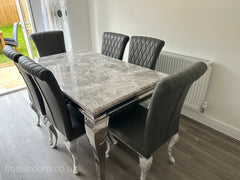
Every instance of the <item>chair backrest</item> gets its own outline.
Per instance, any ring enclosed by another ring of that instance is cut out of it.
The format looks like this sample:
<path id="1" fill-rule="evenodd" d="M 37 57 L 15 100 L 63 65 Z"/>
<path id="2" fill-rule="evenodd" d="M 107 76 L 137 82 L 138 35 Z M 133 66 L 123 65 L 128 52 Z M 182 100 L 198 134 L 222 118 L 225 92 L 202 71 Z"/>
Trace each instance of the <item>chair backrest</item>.
<path id="1" fill-rule="evenodd" d="M 45 31 L 47 32 L 42 32 L 34 33 L 30 35 L 35 44 L 38 51 L 40 57 L 56 54 L 62 53 L 66 52 L 64 40 L 64 35 L 62 31 Z"/>
<path id="2" fill-rule="evenodd" d="M 128 62 L 134 64 L 151 69 L 155 69 L 156 62 L 160 52 L 163 47 L 165 43 L 164 41 L 157 39 L 148 37 L 138 36 L 132 36 L 130 41 L 129 54 L 128 58 Z"/>
<path id="3" fill-rule="evenodd" d="M 43 98 L 47 117 L 54 126 L 70 141 L 73 130 L 72 132 L 72 124 L 71 124 L 69 112 L 67 108 L 63 94 L 52 72 L 28 58 L 28 57 L 23 56 L 19 58 L 19 63 L 23 69 L 26 73 L 32 76 L 38 86 Z"/>
<path id="4" fill-rule="evenodd" d="M 25 72 L 18 63 L 19 58 L 23 55 L 18 52 L 11 46 L 6 45 L 3 50 L 4 54 L 10 59 L 13 60 L 15 65 L 19 71 L 23 78 L 28 88 L 28 90 L 31 102 L 35 105 L 38 110 L 41 111 L 42 114 L 45 115 L 45 110 L 43 100 L 40 92 L 39 91 L 37 86 L 32 77 Z"/>
<path id="5" fill-rule="evenodd" d="M 23 55 L 15 50 L 12 46 L 7 45 L 3 48 L 3 52 L 5 56 L 14 61 L 14 63 L 18 63 L 18 61 L 19 57 L 23 56 Z"/>
<path id="6" fill-rule="evenodd" d="M 108 32 L 104 32 L 102 38 L 102 47 L 101 54 L 111 57 L 121 60 L 122 60 L 125 48 L 129 40 L 129 37 L 125 35 L 116 33 Z"/>
<path id="7" fill-rule="evenodd" d="M 13 24 L 13 38 L 14 40 L 17 44 L 18 47 L 18 27 L 19 23 L 17 22 Z"/>
<path id="8" fill-rule="evenodd" d="M 177 73 L 169 76 L 159 82 L 156 86 L 153 94 L 151 100 L 146 122 L 146 125 L 144 135 L 144 151 L 150 155 L 161 145 L 167 141 L 170 137 L 178 132 L 179 126 L 179 122 L 180 114 L 184 101 L 189 89 L 194 81 L 200 78 L 204 74 L 207 69 L 206 63 L 201 62 L 197 62 L 190 66 L 184 70 Z"/>

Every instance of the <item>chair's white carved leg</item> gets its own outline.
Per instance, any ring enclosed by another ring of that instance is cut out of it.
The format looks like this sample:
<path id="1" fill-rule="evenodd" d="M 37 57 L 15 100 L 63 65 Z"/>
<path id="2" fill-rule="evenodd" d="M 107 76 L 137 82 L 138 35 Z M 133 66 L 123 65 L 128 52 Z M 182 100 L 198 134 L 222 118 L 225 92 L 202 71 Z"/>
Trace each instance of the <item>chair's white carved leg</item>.
<path id="1" fill-rule="evenodd" d="M 110 133 L 109 132 L 109 137 L 111 141 L 115 146 L 118 142 L 114 136 Z"/>
<path id="2" fill-rule="evenodd" d="M 49 143 L 52 147 L 53 141 L 53 136 L 51 135 L 53 135 L 50 129 L 48 127 L 49 137 Z"/>
<path id="3" fill-rule="evenodd" d="M 116 145 L 118 142 L 114 136 L 109 132 L 107 135 L 106 143 L 107 149 L 106 147 L 105 157 L 108 158 L 109 158 L 109 156 L 111 145 L 112 144 Z"/>
<path id="4" fill-rule="evenodd" d="M 73 172 L 74 174 L 78 174 L 79 173 L 78 169 L 78 165 L 77 160 L 78 160 L 77 151 L 77 139 L 75 139 L 71 141 L 66 141 L 66 142 L 65 144 L 68 150 L 72 156 L 73 160 Z"/>
<path id="5" fill-rule="evenodd" d="M 109 158 L 110 149 L 111 145 L 110 147 L 111 142 L 109 138 L 109 133 L 107 136 L 106 143 L 107 149 L 106 147 L 105 157 L 108 158 Z"/>
<path id="6" fill-rule="evenodd" d="M 52 145 L 51 143 L 52 147 L 52 148 L 56 148 L 58 146 L 56 146 L 58 138 L 57 132 L 53 125 L 51 124 L 49 127 L 50 132 L 51 130 L 52 135 L 54 135 L 54 137 L 55 141 L 53 142 L 52 140 Z"/>
<path id="7" fill-rule="evenodd" d="M 44 114 L 43 118 L 43 122 L 45 126 L 47 126 L 47 122 L 48 120 L 46 116 Z"/>
<path id="8" fill-rule="evenodd" d="M 49 132 L 49 144 L 53 147 L 51 148 L 56 148 L 56 146 L 58 138 L 57 132 L 53 125 L 51 123 L 47 118 L 45 115 L 44 119 L 44 123 L 47 127 Z M 55 141 L 53 143 L 53 134 L 54 136 Z"/>
<path id="9" fill-rule="evenodd" d="M 30 102 L 30 106 L 37 115 L 38 119 L 37 124 L 37 126 L 40 126 L 41 113 L 39 111 L 36 107 L 32 102 Z"/>
<path id="10" fill-rule="evenodd" d="M 175 163 L 175 160 L 173 156 L 172 155 L 172 149 L 175 144 L 179 141 L 179 137 L 178 133 L 172 136 L 168 146 L 168 150 L 167 150 L 169 157 L 170 162 Z"/>
<path id="11" fill-rule="evenodd" d="M 152 164 L 153 159 L 152 155 L 149 159 L 147 159 L 143 157 L 139 156 L 139 166 L 141 169 L 141 173 L 140 180 L 146 180 L 147 173 L 149 169 L 150 169 Z"/>
<path id="12" fill-rule="evenodd" d="M 110 117 L 106 117 L 102 119 L 96 120 L 97 119 L 92 119 L 85 115 L 85 127 L 87 136 L 93 149 L 93 153 L 95 161 L 97 173 L 97 179 L 100 180 L 105 180 L 105 161 L 106 143 L 107 130 L 109 118 Z"/>
<path id="13" fill-rule="evenodd" d="M 43 118 L 45 119 L 44 122 L 44 123 L 48 129 L 49 135 L 49 144 L 52 145 L 53 143 L 53 134 L 50 128 L 51 124 L 51 122 L 46 118 L 48 117 Z"/>

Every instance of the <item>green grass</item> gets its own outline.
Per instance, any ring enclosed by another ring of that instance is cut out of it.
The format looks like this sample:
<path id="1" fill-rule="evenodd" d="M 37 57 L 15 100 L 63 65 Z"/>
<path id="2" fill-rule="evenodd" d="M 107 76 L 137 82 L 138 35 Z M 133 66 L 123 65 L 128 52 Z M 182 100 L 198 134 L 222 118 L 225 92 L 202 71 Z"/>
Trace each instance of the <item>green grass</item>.
<path id="1" fill-rule="evenodd" d="M 24 37 L 21 27 L 21 25 L 19 25 L 18 30 L 18 40 L 20 51 L 20 53 L 24 55 L 25 56 L 29 56 L 28 53 Z M 7 26 L 1 26 L 0 29 L 3 33 L 4 38 L 12 38 L 12 34 L 13 26 L 11 25 Z M 0 65 L 3 65 L 3 63 L 9 64 L 12 61 L 6 57 L 3 53 L 3 52 L 0 51 Z M 33 43 L 31 39 L 31 43 L 33 48 L 33 54 L 35 58 L 38 57 L 36 48 Z"/>

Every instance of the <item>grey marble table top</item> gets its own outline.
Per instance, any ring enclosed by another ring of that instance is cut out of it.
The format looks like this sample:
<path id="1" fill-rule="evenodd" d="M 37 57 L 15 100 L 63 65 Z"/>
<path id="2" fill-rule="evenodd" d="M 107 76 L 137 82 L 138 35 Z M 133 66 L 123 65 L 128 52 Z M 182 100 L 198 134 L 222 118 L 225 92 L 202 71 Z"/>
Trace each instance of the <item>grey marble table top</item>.
<path id="1" fill-rule="evenodd" d="M 39 58 L 37 62 L 52 71 L 60 86 L 64 93 L 76 103 L 85 111 L 95 117 L 116 105 L 128 99 L 154 88 L 157 82 L 167 75 L 162 73 L 145 68 L 122 61 L 118 60 L 96 53 L 84 51 L 75 51 L 49 56 Z"/>

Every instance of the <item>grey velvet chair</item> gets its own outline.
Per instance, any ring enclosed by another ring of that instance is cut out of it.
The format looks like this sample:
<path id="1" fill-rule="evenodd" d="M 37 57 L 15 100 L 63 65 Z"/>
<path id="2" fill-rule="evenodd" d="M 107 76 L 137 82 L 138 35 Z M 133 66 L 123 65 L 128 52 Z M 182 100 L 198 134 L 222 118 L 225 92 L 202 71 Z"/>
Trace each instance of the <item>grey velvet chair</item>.
<path id="1" fill-rule="evenodd" d="M 40 57 L 56 54 L 67 52 L 66 51 L 64 40 L 64 35 L 62 31 L 45 31 L 47 32 L 42 32 L 34 33 L 30 35 L 38 51 Z"/>
<path id="2" fill-rule="evenodd" d="M 13 24 L 13 31 L 12 35 L 13 33 L 13 38 L 4 38 L 5 44 L 8 45 L 15 47 L 17 47 L 15 48 L 19 51 L 18 36 L 18 27 L 19 23 L 17 22 Z"/>
<path id="3" fill-rule="evenodd" d="M 171 138 L 168 148 L 168 153 L 170 161 L 174 163 L 175 161 L 171 153 L 172 152 L 172 148 L 179 138 L 178 134 L 180 113 L 186 96 L 190 87 L 191 87 L 192 83 L 203 75 L 207 68 L 206 64 L 202 62 L 198 62 L 185 69 L 185 70 L 169 76 L 162 80 L 160 80 L 156 86 L 151 99 L 149 109 L 147 109 L 137 103 L 133 104 L 110 116 L 109 123 L 109 132 L 115 137 L 130 147 L 138 153 L 139 157 L 139 165 L 141 169 L 141 180 L 145 180 L 147 172 L 150 168 L 152 163 L 152 154 Z M 108 148 L 107 152 L 109 152 Z"/>
<path id="4" fill-rule="evenodd" d="M 134 64 L 151 69 L 155 69 L 156 62 L 160 52 L 163 47 L 165 43 L 164 41 L 157 39 L 148 37 L 138 36 L 132 36 L 130 41 L 129 54 L 128 58 L 128 62 Z"/>
<path id="5" fill-rule="evenodd" d="M 42 95 L 44 102 L 46 113 L 47 118 L 59 131 L 65 137 L 67 141 L 66 146 L 72 156 L 73 160 L 73 173 L 78 175 L 77 160 L 77 138 L 85 134 L 84 119 L 83 114 L 79 112 L 78 108 L 74 104 L 66 102 L 63 93 L 60 88 L 52 72 L 28 58 L 28 57 L 23 56 L 19 58 L 19 63 L 23 69 L 28 75 L 32 76 L 38 87 Z"/>
<path id="6" fill-rule="evenodd" d="M 10 59 L 14 61 L 14 63 L 17 68 L 19 72 L 22 76 L 27 86 L 28 90 L 29 97 L 30 101 L 30 105 L 31 107 L 37 115 L 38 116 L 38 120 L 37 124 L 39 127 L 40 123 L 40 119 L 42 118 L 48 128 L 49 132 L 49 141 L 53 148 L 55 148 L 57 142 L 58 136 L 56 131 L 52 124 L 46 119 L 46 113 L 43 100 L 41 95 L 36 84 L 31 76 L 28 75 L 21 67 L 18 62 L 19 58 L 23 55 L 13 49 L 13 47 L 6 45 L 3 50 L 4 54 Z M 53 142 L 52 134 L 55 138 L 55 141 Z"/>
<path id="7" fill-rule="evenodd" d="M 108 32 L 104 32 L 102 38 L 102 47 L 101 54 L 114 58 L 121 60 L 122 60 L 124 54 L 125 48 L 129 40 L 129 37 L 125 35 L 116 33 Z"/>

